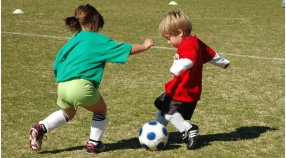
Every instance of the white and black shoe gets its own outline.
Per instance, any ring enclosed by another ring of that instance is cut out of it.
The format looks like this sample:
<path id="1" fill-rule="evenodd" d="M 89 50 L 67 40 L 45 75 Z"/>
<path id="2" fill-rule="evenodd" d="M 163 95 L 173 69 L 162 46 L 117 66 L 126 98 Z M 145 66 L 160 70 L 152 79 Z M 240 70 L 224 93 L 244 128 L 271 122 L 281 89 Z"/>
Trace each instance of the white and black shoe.
<path id="1" fill-rule="evenodd" d="M 199 127 L 197 125 L 193 124 L 191 124 L 192 126 L 190 129 L 182 133 L 182 139 L 187 145 L 187 149 L 193 149 L 197 141 L 198 137 L 197 135 L 199 131 Z"/>

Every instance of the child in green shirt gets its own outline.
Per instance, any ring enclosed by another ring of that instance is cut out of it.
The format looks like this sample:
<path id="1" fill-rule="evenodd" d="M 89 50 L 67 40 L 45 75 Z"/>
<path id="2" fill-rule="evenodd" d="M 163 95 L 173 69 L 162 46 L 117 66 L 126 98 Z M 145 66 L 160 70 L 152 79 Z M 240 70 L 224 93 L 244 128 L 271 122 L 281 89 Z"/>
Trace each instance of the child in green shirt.
<path id="1" fill-rule="evenodd" d="M 142 45 L 134 45 L 126 43 L 117 43 L 107 36 L 97 33 L 104 27 L 104 20 L 101 14 L 93 6 L 86 4 L 76 8 L 74 15 L 65 19 L 65 24 L 71 31 L 76 33 L 59 51 L 53 64 L 54 75 L 58 84 L 58 95 L 57 104 L 62 109 L 53 113 L 30 129 L 29 145 L 31 149 L 37 152 L 41 150 L 42 142 L 45 133 L 49 132 L 56 128 L 65 124 L 74 117 L 79 106 L 85 108 L 93 113 L 90 136 L 86 146 L 86 152 L 89 154 L 99 153 L 107 148 L 101 141 L 107 122 L 106 114 L 107 108 L 103 98 L 98 90 L 102 77 L 106 62 L 119 63 L 126 63 L 128 56 L 148 50 L 155 42 L 151 39 L 146 39 Z"/>

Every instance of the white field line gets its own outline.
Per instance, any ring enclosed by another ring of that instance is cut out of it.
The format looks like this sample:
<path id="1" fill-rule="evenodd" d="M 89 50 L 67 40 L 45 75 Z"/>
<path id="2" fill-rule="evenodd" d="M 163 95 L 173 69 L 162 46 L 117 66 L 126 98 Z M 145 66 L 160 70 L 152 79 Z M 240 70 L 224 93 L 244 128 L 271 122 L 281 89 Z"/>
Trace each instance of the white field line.
<path id="1" fill-rule="evenodd" d="M 63 37 L 57 36 L 43 35 L 33 34 L 17 32 L 9 32 L 3 31 L 0 33 L 5 34 L 10 34 L 19 35 L 28 36 L 37 37 L 50 38 L 66 40 L 71 38 L 69 37 Z M 219 52 L 219 54 L 227 55 L 229 56 L 233 56 L 249 58 L 263 59 L 268 60 L 279 60 L 283 61 L 286 59 L 280 58 L 271 58 L 256 56 L 244 55 L 232 54 Z M 158 46 L 154 46 L 152 48 L 158 49 L 173 50 L 177 50 L 174 48 L 164 47 Z"/>
<path id="2" fill-rule="evenodd" d="M 69 39 L 71 38 L 69 37 L 64 37 L 54 36 L 44 35 L 30 34 L 26 33 L 14 32 L 7 32 L 3 31 L 0 33 L 4 34 L 8 34 L 21 35 L 27 36 L 40 37 L 49 38 L 62 39 L 66 39 L 64 40 Z"/>

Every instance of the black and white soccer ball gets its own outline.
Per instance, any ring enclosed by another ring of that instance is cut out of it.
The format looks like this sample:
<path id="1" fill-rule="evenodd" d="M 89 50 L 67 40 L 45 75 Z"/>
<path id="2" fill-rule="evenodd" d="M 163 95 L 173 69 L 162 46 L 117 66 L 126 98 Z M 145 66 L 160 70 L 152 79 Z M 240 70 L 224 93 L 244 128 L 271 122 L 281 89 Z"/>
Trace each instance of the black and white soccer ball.
<path id="1" fill-rule="evenodd" d="M 169 136 L 168 132 L 165 126 L 160 123 L 155 121 L 151 121 L 143 125 L 139 132 L 139 141 L 142 146 L 143 147 L 148 150 L 159 150 L 161 149 L 167 144 Z"/>

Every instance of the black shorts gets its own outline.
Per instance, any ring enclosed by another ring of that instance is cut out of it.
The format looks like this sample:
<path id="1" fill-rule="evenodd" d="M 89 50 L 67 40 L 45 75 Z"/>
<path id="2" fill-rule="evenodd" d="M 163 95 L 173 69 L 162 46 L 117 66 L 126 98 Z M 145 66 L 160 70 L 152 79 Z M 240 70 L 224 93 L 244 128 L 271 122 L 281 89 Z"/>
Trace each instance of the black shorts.
<path id="1" fill-rule="evenodd" d="M 164 116 L 164 114 L 171 114 L 176 110 L 180 113 L 185 120 L 191 120 L 192 116 L 197 104 L 197 101 L 191 102 L 183 102 L 172 99 L 170 96 L 166 95 L 166 93 L 164 93 L 156 99 L 154 103 L 154 104 L 157 108 L 157 109 L 161 111 L 162 116 Z"/>

